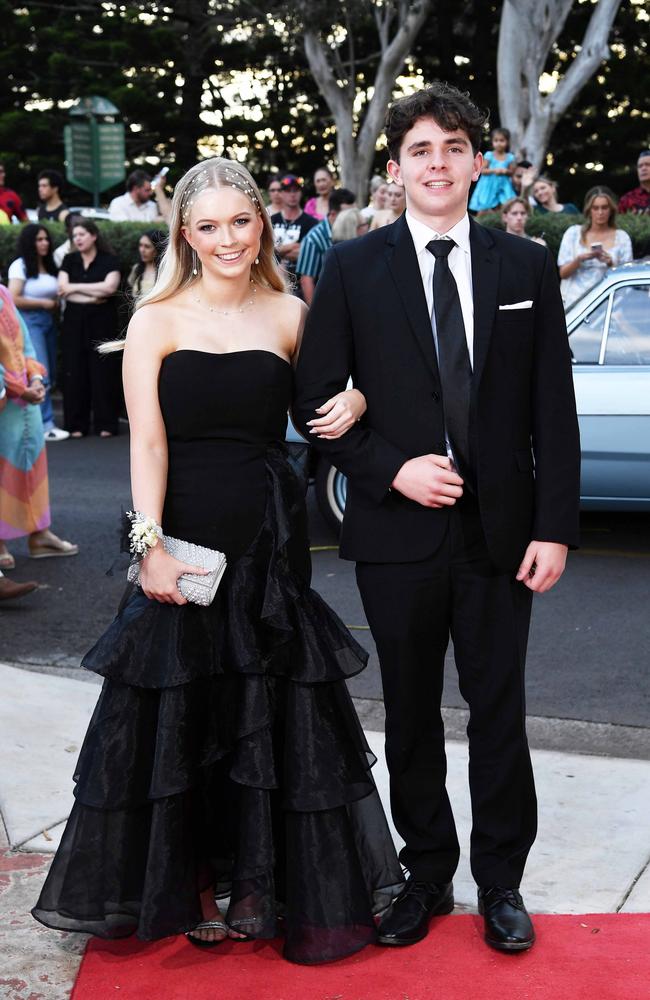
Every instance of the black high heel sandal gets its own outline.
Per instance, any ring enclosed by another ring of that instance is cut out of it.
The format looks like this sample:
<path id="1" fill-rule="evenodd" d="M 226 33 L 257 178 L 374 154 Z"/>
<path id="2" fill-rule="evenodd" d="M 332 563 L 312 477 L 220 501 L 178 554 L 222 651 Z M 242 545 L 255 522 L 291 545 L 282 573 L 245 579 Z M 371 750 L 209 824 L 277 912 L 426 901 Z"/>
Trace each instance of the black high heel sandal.
<path id="1" fill-rule="evenodd" d="M 197 947 L 204 948 L 211 948 L 223 943 L 226 940 L 232 940 L 228 934 L 228 927 L 223 919 L 201 921 L 190 931 L 184 933 L 190 943 Z M 225 931 L 225 937 L 217 940 L 204 940 L 194 936 L 194 931 L 207 930 L 212 929 Z"/>

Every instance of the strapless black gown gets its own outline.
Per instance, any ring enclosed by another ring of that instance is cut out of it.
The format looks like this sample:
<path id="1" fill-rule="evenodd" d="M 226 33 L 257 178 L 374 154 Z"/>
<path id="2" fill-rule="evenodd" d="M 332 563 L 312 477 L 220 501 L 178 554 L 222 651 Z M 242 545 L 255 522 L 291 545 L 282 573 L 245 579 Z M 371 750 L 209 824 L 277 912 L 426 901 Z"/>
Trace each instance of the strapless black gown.
<path id="1" fill-rule="evenodd" d="M 212 606 L 158 604 L 133 589 L 110 626 L 82 663 L 106 678 L 75 771 L 75 804 L 33 915 L 48 926 L 114 938 L 135 933 L 145 941 L 189 930 L 201 920 L 199 892 L 214 884 L 218 896 L 230 896 L 228 919 L 255 938 L 271 938 L 284 931 L 286 958 L 311 963 L 342 957 L 375 940 L 374 913 L 388 903 L 403 878 L 370 769 L 373 761 L 344 682 L 365 667 L 367 656 L 334 613 L 309 586 L 309 559 L 303 489 L 289 462 L 283 440 L 292 385 L 291 365 L 269 351 L 247 351 L 224 355 L 181 350 L 163 360 L 158 391 L 169 444 L 169 472 L 163 519 L 164 532 L 225 551 L 229 564 Z"/>

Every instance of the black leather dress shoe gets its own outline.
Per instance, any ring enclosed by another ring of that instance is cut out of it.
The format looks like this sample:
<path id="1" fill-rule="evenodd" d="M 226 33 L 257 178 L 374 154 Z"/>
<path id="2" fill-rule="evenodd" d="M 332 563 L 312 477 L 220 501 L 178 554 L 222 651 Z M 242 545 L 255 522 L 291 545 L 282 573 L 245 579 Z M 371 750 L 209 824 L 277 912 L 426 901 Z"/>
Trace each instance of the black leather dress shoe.
<path id="1" fill-rule="evenodd" d="M 484 916 L 485 940 L 490 946 L 501 951 L 522 951 L 531 948 L 535 940 L 535 934 L 532 922 L 526 909 L 521 895 L 517 890 L 498 886 L 478 888 L 478 912 Z"/>
<path id="2" fill-rule="evenodd" d="M 427 934 L 430 920 L 433 916 L 451 913 L 454 907 L 453 883 L 439 884 L 417 881 L 409 877 L 404 888 L 381 919 L 378 926 L 378 943 L 382 945 L 401 946 L 413 944 L 423 939 Z"/>

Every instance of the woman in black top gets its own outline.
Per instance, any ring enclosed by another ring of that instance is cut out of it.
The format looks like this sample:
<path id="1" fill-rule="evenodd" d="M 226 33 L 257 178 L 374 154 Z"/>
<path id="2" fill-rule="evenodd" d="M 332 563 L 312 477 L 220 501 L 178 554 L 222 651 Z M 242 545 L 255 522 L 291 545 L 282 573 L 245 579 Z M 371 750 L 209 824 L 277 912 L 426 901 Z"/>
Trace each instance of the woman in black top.
<path id="1" fill-rule="evenodd" d="M 72 232 L 72 241 L 77 250 L 64 258 L 59 275 L 59 294 L 66 302 L 63 324 L 63 387 L 65 426 L 74 439 L 89 433 L 92 411 L 94 430 L 102 437 L 109 437 L 118 433 L 120 363 L 112 356 L 100 356 L 96 349 L 99 342 L 115 339 L 117 328 L 117 309 L 115 296 L 121 280 L 118 259 L 110 252 L 94 222 L 84 218 L 76 223 Z"/>

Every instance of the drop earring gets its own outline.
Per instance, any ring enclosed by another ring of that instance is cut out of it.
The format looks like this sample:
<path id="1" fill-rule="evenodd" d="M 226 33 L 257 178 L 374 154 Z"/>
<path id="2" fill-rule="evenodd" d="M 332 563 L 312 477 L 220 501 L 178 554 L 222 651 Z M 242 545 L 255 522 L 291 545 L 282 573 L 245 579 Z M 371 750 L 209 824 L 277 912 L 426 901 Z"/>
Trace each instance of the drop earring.
<path id="1" fill-rule="evenodd" d="M 195 250 L 193 248 L 192 253 L 192 263 L 193 261 L 192 273 L 194 276 L 198 276 L 198 256 Z"/>
<path id="2" fill-rule="evenodd" d="M 260 261 L 258 256 L 257 258 L 256 256 L 254 264 L 259 265 Z"/>

